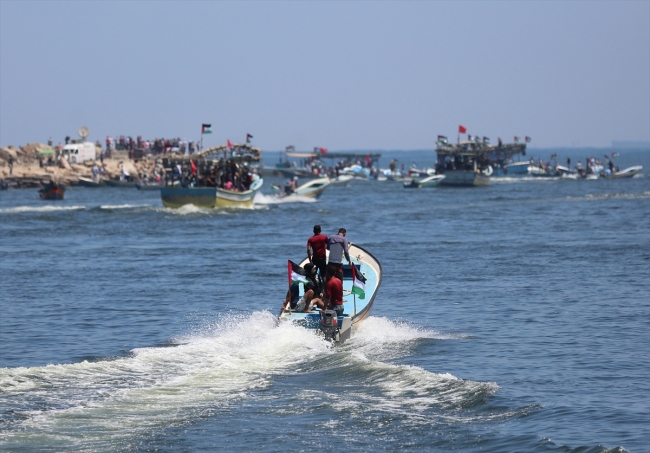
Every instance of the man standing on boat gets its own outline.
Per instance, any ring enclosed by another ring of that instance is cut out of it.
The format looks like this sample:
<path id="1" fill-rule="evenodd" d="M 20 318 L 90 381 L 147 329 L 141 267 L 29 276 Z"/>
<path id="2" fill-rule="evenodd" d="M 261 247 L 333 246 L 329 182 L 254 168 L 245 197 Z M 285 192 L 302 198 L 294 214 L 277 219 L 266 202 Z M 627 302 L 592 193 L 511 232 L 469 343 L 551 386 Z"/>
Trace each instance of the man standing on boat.
<path id="1" fill-rule="evenodd" d="M 330 252 L 328 265 L 334 265 L 337 270 L 337 274 L 340 280 L 343 278 L 343 269 L 342 260 L 344 255 L 350 266 L 352 265 L 348 251 L 348 242 L 346 238 L 346 232 L 345 228 L 340 228 L 337 234 L 329 237 L 327 243 L 327 248 Z"/>
<path id="2" fill-rule="evenodd" d="M 339 271 L 335 264 L 330 264 L 327 268 L 327 280 L 326 287 L 325 306 L 337 312 L 337 316 L 342 316 L 344 312 L 343 299 L 343 290 L 342 281 L 339 276 Z"/>
<path id="3" fill-rule="evenodd" d="M 308 239 L 307 246 L 307 253 L 309 262 L 315 265 L 319 271 L 321 278 L 325 278 L 326 268 L 326 254 L 328 239 L 326 235 L 321 234 L 321 229 L 320 225 L 315 225 L 313 228 L 314 235 Z"/>

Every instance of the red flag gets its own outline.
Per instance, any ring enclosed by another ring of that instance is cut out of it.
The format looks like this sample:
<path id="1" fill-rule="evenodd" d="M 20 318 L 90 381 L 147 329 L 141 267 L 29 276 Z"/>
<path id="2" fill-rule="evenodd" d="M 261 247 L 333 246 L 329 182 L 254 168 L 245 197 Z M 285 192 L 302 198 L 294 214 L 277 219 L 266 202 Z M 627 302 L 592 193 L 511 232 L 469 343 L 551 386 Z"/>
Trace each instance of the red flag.
<path id="1" fill-rule="evenodd" d="M 324 155 L 325 153 L 326 155 L 327 150 L 326 148 L 320 148 L 320 153 Z"/>
<path id="2" fill-rule="evenodd" d="M 459 125 L 459 127 L 458 131 L 461 135 L 462 134 L 466 133 L 467 130 L 465 126 L 461 125 Z"/>
<path id="3" fill-rule="evenodd" d="M 191 167 L 191 171 L 192 175 L 196 176 L 197 172 L 197 168 L 193 160 L 190 161 Z"/>
<path id="4" fill-rule="evenodd" d="M 227 143 L 228 148 L 232 148 L 233 146 L 229 139 L 228 138 Z"/>

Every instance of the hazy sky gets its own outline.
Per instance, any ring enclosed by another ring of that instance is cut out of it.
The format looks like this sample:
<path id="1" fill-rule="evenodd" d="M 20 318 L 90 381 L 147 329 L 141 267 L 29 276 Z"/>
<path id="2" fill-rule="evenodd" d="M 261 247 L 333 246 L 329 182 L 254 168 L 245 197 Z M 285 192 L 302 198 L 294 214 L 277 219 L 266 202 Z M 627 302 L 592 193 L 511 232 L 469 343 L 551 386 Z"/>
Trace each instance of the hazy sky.
<path id="1" fill-rule="evenodd" d="M 107 135 L 200 139 L 201 123 L 212 123 L 213 134 L 205 137 L 205 145 L 244 141 L 247 132 L 254 136 L 254 144 L 270 151 L 292 144 L 298 149 L 432 149 L 439 133 L 455 140 L 459 123 L 465 125 L 470 133 L 511 142 L 513 135 L 531 135 L 535 147 L 576 146 L 609 146 L 612 140 L 650 141 L 650 1 L 374 2 L 314 2 L 14 1 L 0 0 L 0 146 L 19 145 L 51 138 L 57 143 L 83 125 L 91 130 L 89 139 L 103 142 Z"/>

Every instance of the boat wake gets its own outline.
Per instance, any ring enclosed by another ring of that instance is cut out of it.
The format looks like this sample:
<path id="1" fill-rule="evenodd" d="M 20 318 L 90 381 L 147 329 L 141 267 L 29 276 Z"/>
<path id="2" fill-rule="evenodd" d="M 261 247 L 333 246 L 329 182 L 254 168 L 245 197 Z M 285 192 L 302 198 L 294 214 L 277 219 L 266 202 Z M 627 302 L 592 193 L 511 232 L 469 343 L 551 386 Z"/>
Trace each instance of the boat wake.
<path id="1" fill-rule="evenodd" d="M 1 368 L 0 374 L 0 450 L 24 449 L 33 451 L 46 446 L 55 451 L 112 451 L 124 449 L 143 436 L 152 436 L 168 427 L 194 423 L 238 408 L 245 400 L 249 404 L 283 406 L 288 410 L 296 405 L 313 406 L 315 400 L 333 410 L 345 410 L 362 404 L 376 412 L 397 414 L 416 421 L 430 416 L 431 411 L 457 410 L 482 399 L 498 390 L 496 384 L 461 380 L 447 373 L 437 374 L 416 366 L 390 364 L 386 359 L 403 357 L 404 345 L 431 338 L 447 338 L 438 333 L 393 322 L 388 319 L 369 317 L 343 348 L 336 348 L 313 331 L 288 323 L 277 324 L 276 316 L 268 312 L 257 312 L 246 315 L 226 315 L 211 323 L 198 326 L 188 335 L 173 340 L 174 347 L 154 347 L 134 349 L 129 356 L 96 361 L 25 368 Z M 270 403 L 261 395 L 271 388 L 276 396 Z M 332 399 L 334 391 L 344 397 Z"/>
<path id="2" fill-rule="evenodd" d="M 254 200 L 254 204 L 269 205 L 279 204 L 294 203 L 313 203 L 317 202 L 317 199 L 310 197 L 302 196 L 294 194 L 283 197 L 282 198 L 271 195 L 266 195 L 259 193 L 257 193 Z"/>
<path id="3" fill-rule="evenodd" d="M 9 208 L 0 208 L 0 214 L 28 213 L 47 213 L 51 212 L 72 211 L 84 210 L 87 209 L 85 206 L 54 206 L 48 205 L 46 206 L 20 206 Z"/>

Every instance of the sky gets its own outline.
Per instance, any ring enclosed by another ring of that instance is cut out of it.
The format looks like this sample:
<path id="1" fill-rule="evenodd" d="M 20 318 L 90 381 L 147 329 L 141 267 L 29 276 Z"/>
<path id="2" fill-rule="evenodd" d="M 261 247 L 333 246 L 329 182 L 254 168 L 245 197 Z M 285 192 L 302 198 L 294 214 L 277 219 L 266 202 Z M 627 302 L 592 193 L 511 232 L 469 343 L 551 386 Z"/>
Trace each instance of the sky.
<path id="1" fill-rule="evenodd" d="M 330 150 L 433 149 L 438 134 L 455 141 L 461 123 L 468 133 L 511 142 L 514 135 L 532 137 L 531 147 L 609 147 L 613 140 L 650 141 L 650 1 L 408 1 L 307 2 L 289 1 L 30 1 L 0 0 L 0 146 L 63 140 L 66 135 L 75 138 L 81 125 L 90 128 L 89 140 L 104 142 L 107 136 L 177 137 L 198 142 L 202 123 L 211 123 L 213 134 L 203 136 L 205 146 L 244 141 L 247 133 L 253 135 L 253 145 L 276 151 L 293 144 L 300 151 L 322 146 Z"/>

